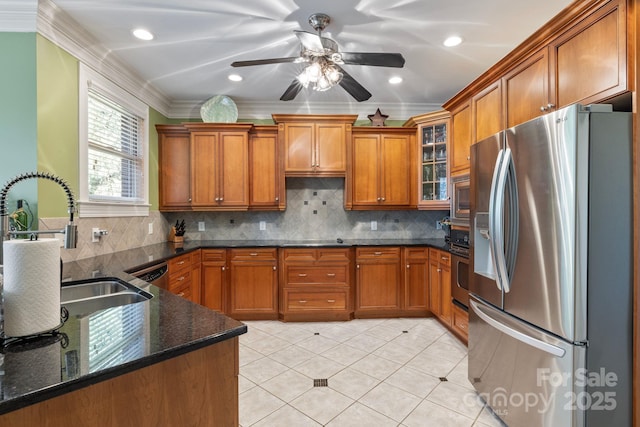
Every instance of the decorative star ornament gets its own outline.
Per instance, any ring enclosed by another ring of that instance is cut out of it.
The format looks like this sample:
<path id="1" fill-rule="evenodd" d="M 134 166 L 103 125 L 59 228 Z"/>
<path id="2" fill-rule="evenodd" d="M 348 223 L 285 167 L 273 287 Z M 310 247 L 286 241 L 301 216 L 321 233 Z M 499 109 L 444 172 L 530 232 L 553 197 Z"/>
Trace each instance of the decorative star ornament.
<path id="1" fill-rule="evenodd" d="M 370 121 L 372 122 L 372 126 L 385 126 L 385 120 L 390 116 L 382 114 L 379 108 L 378 108 L 375 113 L 376 114 L 369 115 L 367 116 Z"/>

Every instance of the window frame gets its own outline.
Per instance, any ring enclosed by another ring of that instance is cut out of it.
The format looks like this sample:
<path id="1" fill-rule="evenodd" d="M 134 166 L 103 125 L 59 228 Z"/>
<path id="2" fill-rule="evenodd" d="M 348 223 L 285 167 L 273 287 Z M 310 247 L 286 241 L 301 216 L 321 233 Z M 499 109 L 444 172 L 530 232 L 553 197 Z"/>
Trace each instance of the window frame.
<path id="1" fill-rule="evenodd" d="M 80 62 L 79 67 L 79 181 L 78 217 L 112 217 L 149 216 L 149 107 L 144 103 L 97 72 Z M 94 91 L 125 108 L 131 113 L 140 117 L 143 122 L 138 140 L 142 145 L 141 150 L 143 158 L 143 192 L 141 201 L 90 200 L 88 180 L 89 154 L 88 131 L 88 109 L 89 89 Z"/>

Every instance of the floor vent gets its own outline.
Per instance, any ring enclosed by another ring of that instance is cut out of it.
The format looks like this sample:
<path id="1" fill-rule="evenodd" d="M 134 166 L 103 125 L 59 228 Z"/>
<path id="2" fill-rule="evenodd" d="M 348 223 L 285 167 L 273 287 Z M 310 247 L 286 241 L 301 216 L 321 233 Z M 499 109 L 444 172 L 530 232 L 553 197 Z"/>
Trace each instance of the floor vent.
<path id="1" fill-rule="evenodd" d="M 402 333 L 407 333 L 410 331 L 404 330 L 403 329 Z"/>
<path id="2" fill-rule="evenodd" d="M 328 385 L 328 379 L 314 379 L 314 387 L 327 387 Z"/>
<path id="3" fill-rule="evenodd" d="M 445 377 L 439 377 L 439 379 L 441 382 L 445 382 L 449 380 Z"/>
<path id="4" fill-rule="evenodd" d="M 315 332 L 314 335 L 320 335 L 320 333 L 319 332 Z"/>

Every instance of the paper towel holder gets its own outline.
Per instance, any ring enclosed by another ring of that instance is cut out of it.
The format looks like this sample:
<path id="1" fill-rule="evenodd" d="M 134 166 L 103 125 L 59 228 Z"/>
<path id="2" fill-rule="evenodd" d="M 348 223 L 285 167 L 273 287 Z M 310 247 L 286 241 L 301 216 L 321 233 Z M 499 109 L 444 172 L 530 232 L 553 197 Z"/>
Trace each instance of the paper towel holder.
<path id="1" fill-rule="evenodd" d="M 59 233 L 64 235 L 64 248 L 69 249 L 76 248 L 77 242 L 77 225 L 74 224 L 75 203 L 73 193 L 66 181 L 61 178 L 49 173 L 36 171 L 21 174 L 8 181 L 0 191 L 0 265 L 4 264 L 3 249 L 1 243 L 8 238 L 14 237 L 18 235 L 54 234 Z M 9 227 L 5 227 L 5 223 L 8 219 L 7 215 L 6 202 L 7 195 L 9 191 L 16 183 L 32 178 L 38 178 L 53 181 L 62 187 L 66 194 L 68 203 L 69 223 L 61 230 L 42 230 L 12 231 L 5 236 L 5 231 Z"/>

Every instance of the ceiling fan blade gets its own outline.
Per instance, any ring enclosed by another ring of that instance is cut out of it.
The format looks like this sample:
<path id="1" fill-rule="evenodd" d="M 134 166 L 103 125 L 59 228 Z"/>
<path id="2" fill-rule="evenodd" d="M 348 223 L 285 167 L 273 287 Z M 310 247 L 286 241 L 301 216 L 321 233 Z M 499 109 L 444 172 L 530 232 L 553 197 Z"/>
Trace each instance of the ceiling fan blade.
<path id="1" fill-rule="evenodd" d="M 336 65 L 335 66 L 341 70 L 340 71 L 343 75 L 342 79 L 339 84 L 339 85 L 355 99 L 360 102 L 370 99 L 369 98 L 373 95 L 368 91 L 342 68 Z"/>
<path id="2" fill-rule="evenodd" d="M 298 57 L 285 57 L 283 58 L 262 59 L 258 60 L 236 61 L 231 64 L 232 67 L 239 67 L 259 65 L 294 62 L 300 58 Z"/>
<path id="3" fill-rule="evenodd" d="M 320 53 L 324 53 L 324 47 L 321 39 L 318 35 L 303 31 L 298 31 L 294 31 L 294 32 L 300 41 L 304 48 L 311 51 Z"/>
<path id="4" fill-rule="evenodd" d="M 402 68 L 406 62 L 401 53 L 374 53 L 352 52 L 341 52 L 342 59 L 345 64 L 376 66 Z"/>
<path id="5" fill-rule="evenodd" d="M 280 98 L 280 100 L 285 101 L 289 101 L 294 99 L 301 90 L 304 87 L 296 77 Z"/>

